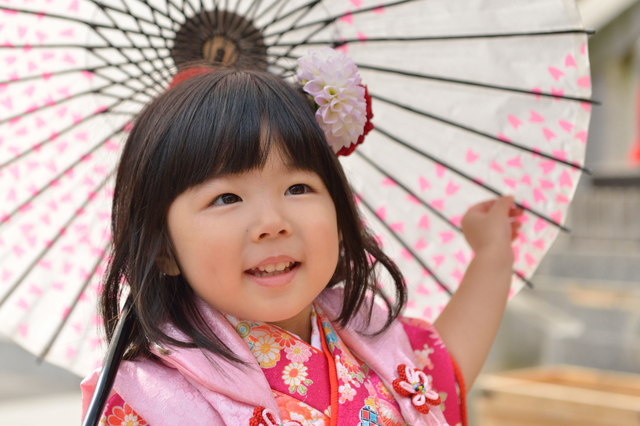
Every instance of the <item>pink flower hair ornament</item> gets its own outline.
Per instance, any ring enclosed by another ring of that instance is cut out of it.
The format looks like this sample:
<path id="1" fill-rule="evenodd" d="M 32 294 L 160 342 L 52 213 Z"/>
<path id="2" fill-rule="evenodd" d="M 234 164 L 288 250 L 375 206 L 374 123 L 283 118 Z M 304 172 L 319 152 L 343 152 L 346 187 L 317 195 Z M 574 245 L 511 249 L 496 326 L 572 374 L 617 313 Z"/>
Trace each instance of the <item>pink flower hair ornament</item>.
<path id="1" fill-rule="evenodd" d="M 305 92 L 313 98 L 316 106 L 315 118 L 326 135 L 327 141 L 337 155 L 350 155 L 363 140 L 365 135 L 373 129 L 372 119 L 371 100 L 366 87 L 362 83 L 357 67 L 351 59 L 344 54 L 328 47 L 313 51 L 307 55 L 298 59 L 299 69 L 297 76 Z"/>

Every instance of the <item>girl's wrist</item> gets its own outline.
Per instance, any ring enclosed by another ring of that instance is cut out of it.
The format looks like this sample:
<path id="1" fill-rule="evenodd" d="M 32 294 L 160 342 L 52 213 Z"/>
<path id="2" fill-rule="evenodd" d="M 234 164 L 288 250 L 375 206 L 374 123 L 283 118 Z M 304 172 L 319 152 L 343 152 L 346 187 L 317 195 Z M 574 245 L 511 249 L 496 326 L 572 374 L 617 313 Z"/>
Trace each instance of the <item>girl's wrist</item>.
<path id="1" fill-rule="evenodd" d="M 502 245 L 496 245 L 484 246 L 478 249 L 474 253 L 474 259 L 480 259 L 484 262 L 488 262 L 494 264 L 496 267 L 501 266 L 512 266 L 514 262 L 514 253 L 510 243 L 508 246 Z"/>

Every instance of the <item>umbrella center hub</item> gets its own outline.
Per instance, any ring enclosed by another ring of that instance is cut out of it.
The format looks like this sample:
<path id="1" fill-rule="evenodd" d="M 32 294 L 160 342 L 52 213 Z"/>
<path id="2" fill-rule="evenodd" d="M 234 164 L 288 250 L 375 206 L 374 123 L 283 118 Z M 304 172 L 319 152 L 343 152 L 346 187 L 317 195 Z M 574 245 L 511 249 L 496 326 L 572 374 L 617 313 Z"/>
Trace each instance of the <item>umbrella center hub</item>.
<path id="1" fill-rule="evenodd" d="M 267 62 L 267 49 L 261 31 L 256 28 L 252 21 L 233 12 L 216 9 L 212 11 L 203 11 L 199 14 L 187 19 L 176 32 L 171 55 L 179 71 L 203 64 L 231 66 L 243 69 L 261 69 L 266 70 Z"/>
<path id="2" fill-rule="evenodd" d="M 233 41 L 226 37 L 221 35 L 217 35 L 203 43 L 203 56 L 206 61 L 215 64 L 221 64 L 229 66 L 234 65 L 238 58 L 239 53 L 237 44 Z"/>

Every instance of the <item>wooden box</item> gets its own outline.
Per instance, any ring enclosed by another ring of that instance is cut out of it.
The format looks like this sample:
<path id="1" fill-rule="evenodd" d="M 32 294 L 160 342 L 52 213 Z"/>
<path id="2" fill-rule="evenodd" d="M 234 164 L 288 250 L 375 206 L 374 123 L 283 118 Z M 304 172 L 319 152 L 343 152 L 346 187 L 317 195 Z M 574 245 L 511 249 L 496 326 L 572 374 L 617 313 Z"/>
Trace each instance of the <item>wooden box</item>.
<path id="1" fill-rule="evenodd" d="M 476 399 L 474 406 L 477 416 L 477 426 L 509 426 L 513 425 L 526 426 L 543 425 L 584 426 L 613 426 L 640 425 L 640 375 L 618 373 L 568 366 L 543 367 L 482 376 L 478 381 L 479 395 Z"/>

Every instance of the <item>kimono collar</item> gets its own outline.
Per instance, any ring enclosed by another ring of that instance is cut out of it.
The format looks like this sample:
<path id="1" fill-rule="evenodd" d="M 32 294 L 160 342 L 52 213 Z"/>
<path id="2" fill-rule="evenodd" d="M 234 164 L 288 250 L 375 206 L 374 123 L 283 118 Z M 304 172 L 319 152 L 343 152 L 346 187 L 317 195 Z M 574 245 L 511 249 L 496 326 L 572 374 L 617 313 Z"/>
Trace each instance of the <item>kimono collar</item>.
<path id="1" fill-rule="evenodd" d="M 255 358 L 243 340 L 220 312 L 198 299 L 197 303 L 203 318 L 216 335 L 245 365 L 239 365 L 225 361 L 211 360 L 211 356 L 197 348 L 168 347 L 169 355 L 151 346 L 152 350 L 169 369 L 150 359 L 122 362 L 113 389 L 153 426 L 174 425 L 166 413 L 174 413 L 173 419 L 179 412 L 183 423 L 197 425 L 217 424 L 222 419 L 226 425 L 247 425 L 255 407 L 261 406 L 278 413 L 278 407 L 268 382 Z M 399 403 L 404 420 L 411 425 L 431 425 L 431 421 L 413 408 L 409 399 L 397 394 L 393 389 L 393 381 L 398 378 L 398 364 L 416 366 L 416 361 L 407 336 L 399 322 L 395 321 L 386 332 L 376 338 L 364 337 L 357 331 L 371 332 L 379 330 L 385 322 L 386 311 L 375 305 L 371 322 L 367 324 L 366 313 L 362 312 L 355 317 L 349 328 L 335 329 L 345 344 L 375 371 Z M 341 289 L 327 289 L 315 300 L 329 319 L 337 318 L 342 307 L 343 295 Z M 85 410 L 97 379 L 97 372 L 83 382 L 83 389 Z M 167 325 L 165 329 L 168 335 L 179 340 L 188 339 L 172 325 Z M 446 423 L 440 409 L 433 409 L 442 422 Z"/>

